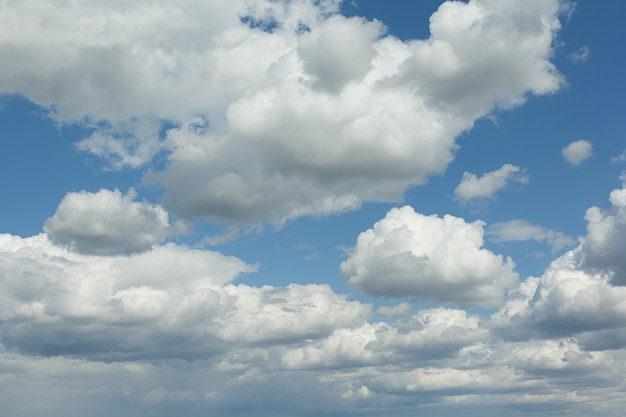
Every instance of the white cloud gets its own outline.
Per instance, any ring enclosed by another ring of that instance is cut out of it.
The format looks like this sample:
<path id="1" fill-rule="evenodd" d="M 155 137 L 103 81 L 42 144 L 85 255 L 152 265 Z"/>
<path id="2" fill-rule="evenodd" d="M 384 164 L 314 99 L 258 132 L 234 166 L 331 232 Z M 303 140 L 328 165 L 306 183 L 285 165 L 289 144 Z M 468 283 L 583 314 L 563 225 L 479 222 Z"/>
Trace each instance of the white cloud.
<path id="1" fill-rule="evenodd" d="M 441 301 L 453 302 L 461 306 L 478 306 L 482 307 L 497 306 L 502 300 L 504 291 L 517 283 L 517 273 L 513 272 L 514 264 L 510 258 L 505 259 L 483 248 L 483 222 L 466 223 L 463 219 L 448 215 L 443 217 L 427 216 L 417 213 L 409 206 L 388 211 L 385 218 L 376 223 L 373 228 L 361 233 L 351 254 L 341 265 L 341 274 L 349 285 L 375 296 L 396 297 L 404 296 Z"/>
<path id="2" fill-rule="evenodd" d="M 562 155 L 567 161 L 573 165 L 579 165 L 583 161 L 587 159 L 592 156 L 592 145 L 589 141 L 585 140 L 579 140 L 571 143 L 564 147 L 562 151 Z"/>
<path id="3" fill-rule="evenodd" d="M 581 47 L 575 51 L 568 54 L 567 57 L 570 61 L 577 64 L 580 63 L 585 63 L 589 58 L 591 54 L 590 50 L 587 46 L 583 46 Z"/>
<path id="4" fill-rule="evenodd" d="M 68 193 L 60 203 L 54 215 L 46 220 L 44 229 L 51 241 L 81 253 L 96 255 L 115 255 L 136 253 L 147 250 L 153 245 L 160 242 L 170 234 L 183 229 L 170 225 L 167 212 L 161 207 L 145 201 L 135 202 L 136 193 L 132 188 L 125 196 L 118 190 L 113 191 L 102 189 L 96 193 L 82 192 Z"/>
<path id="5" fill-rule="evenodd" d="M 626 246 L 626 176 L 622 175 L 622 188 L 613 190 L 608 197 L 612 206 L 610 211 L 604 211 L 595 206 L 588 209 L 585 214 L 585 219 L 588 223 L 587 228 L 587 234 L 581 241 L 581 254 L 583 267 L 609 274 L 614 284 L 626 285 L 626 258 L 623 253 Z"/>
<path id="6" fill-rule="evenodd" d="M 477 118 L 524 103 L 527 94 L 549 94 L 559 89 L 564 80 L 550 61 L 555 36 L 560 27 L 558 0 L 519 4 L 513 1 L 445 2 L 430 19 L 431 38 L 404 42 L 385 34 L 381 23 L 338 16 L 339 1 L 305 1 L 277 2 L 266 0 L 215 2 L 180 1 L 91 2 L 42 4 L 33 0 L 9 4 L 0 11 L 0 19 L 11 23 L 0 28 L 0 51 L 7 65 L 0 67 L 0 93 L 19 94 L 48 109 L 55 121 L 81 124 L 93 132 L 76 146 L 109 160 L 114 167 L 141 167 L 162 151 L 167 163 L 163 170 L 147 175 L 146 179 L 165 187 L 164 208 L 178 217 L 250 222 L 275 222 L 306 215 L 323 215 L 357 209 L 365 201 L 401 201 L 407 186 L 423 184 L 431 174 L 443 172 L 454 157 L 456 136 L 472 127 Z"/>
<path id="7" fill-rule="evenodd" d="M 528 177 L 520 167 L 510 164 L 505 164 L 500 169 L 486 173 L 479 177 L 474 174 L 468 172 L 464 172 L 461 182 L 455 189 L 455 196 L 463 201 L 468 201 L 481 198 L 491 198 L 498 191 L 504 188 L 511 182 L 515 182 L 523 184 L 528 182 Z"/>
<path id="8" fill-rule="evenodd" d="M 518 219 L 514 219 L 504 222 L 499 222 L 491 224 L 487 229 L 486 234 L 489 239 L 497 243 L 504 242 L 517 241 L 534 240 L 538 242 L 547 242 L 552 248 L 552 252 L 559 252 L 563 247 L 572 246 L 577 242 L 574 239 L 560 232 L 552 230 Z"/>
<path id="9" fill-rule="evenodd" d="M 585 331 L 596 333 L 605 330 L 612 330 L 617 333 L 623 332 L 626 315 L 626 288 L 611 286 L 607 274 L 588 274 L 581 269 L 578 259 L 580 248 L 565 254 L 553 262 L 540 278 L 527 278 L 518 289 L 512 292 L 503 308 L 492 317 L 495 327 L 503 327 L 503 332 L 512 338 L 525 338 L 531 335 L 540 335 L 544 337 L 567 336 L 575 336 L 587 344 L 591 337 L 593 345 L 601 345 L 600 341 L 592 339 L 597 337 L 585 335 Z M 626 345 L 619 346 L 605 346 L 602 348 L 622 348 Z M 604 338 L 608 343 L 611 338 Z"/>
<path id="10" fill-rule="evenodd" d="M 268 286 L 258 287 L 228 284 L 238 275 L 256 269 L 237 259 L 212 252 L 173 245 L 155 246 L 149 251 L 131 256 L 103 257 L 77 254 L 55 246 L 43 235 L 24 239 L 9 235 L 0 235 L 0 319 L 3 323 L 0 334 L 2 345 L 30 354 L 71 356 L 110 360 L 165 358 L 193 359 L 212 356 L 229 346 L 275 342 L 287 343 L 323 337 L 337 329 L 361 325 L 371 314 L 370 307 L 334 293 L 327 285 L 292 285 L 282 288 Z"/>
<path id="11" fill-rule="evenodd" d="M 537 334 L 547 337 L 558 335 L 577 336 L 585 345 L 595 349 L 626 348 L 626 338 L 622 337 L 626 315 L 626 265 L 624 261 L 626 226 L 626 187 L 612 191 L 609 198 L 613 206 L 611 212 L 603 212 L 597 207 L 589 208 L 584 216 L 588 223 L 586 236 L 579 239 L 581 245 L 553 261 L 540 278 L 528 277 L 508 298 L 507 303 L 491 318 L 510 337 L 526 337 Z"/>
<path id="12" fill-rule="evenodd" d="M 373 321 L 369 305 L 351 301 L 324 285 L 253 286 L 232 283 L 234 278 L 255 268 L 235 258 L 208 251 L 167 244 L 133 256 L 106 257 L 82 255 L 51 244 L 44 234 L 28 238 L 0 234 L 0 374 L 12 381 L 0 394 L 0 408 L 4 414 L 56 414 L 130 417 L 142 412 L 157 415 L 183 409 L 186 415 L 218 414 L 235 416 L 244 408 L 254 408 L 262 417 L 299 410 L 324 415 L 345 416 L 370 410 L 373 406 L 386 415 L 413 415 L 424 406 L 427 413 L 482 415 L 495 408 L 549 407 L 591 414 L 608 401 L 621 413 L 626 341 L 623 324 L 626 313 L 624 287 L 611 286 L 607 275 L 582 272 L 576 250 L 556 260 L 541 278 L 529 278 L 508 296 L 503 308 L 489 320 L 456 308 L 420 308 L 413 316 L 408 302 L 378 312 L 389 317 L 385 322 Z M 407 208 L 393 210 L 377 227 L 386 229 L 386 248 L 403 247 L 415 223 L 424 222 L 417 235 L 444 247 L 444 242 L 466 242 L 469 254 L 478 264 L 482 224 L 468 224 L 457 218 L 424 217 Z M 394 213 L 404 222 L 404 227 L 388 224 Z M 38 393 L 38 401 L 24 408 L 33 391 Z M 466 257 L 458 244 L 454 256 Z M 474 291 L 475 282 L 468 282 L 465 291 Z M 613 193 L 611 200 L 619 204 L 620 193 Z M 388 244 L 395 233 L 397 247 Z"/>

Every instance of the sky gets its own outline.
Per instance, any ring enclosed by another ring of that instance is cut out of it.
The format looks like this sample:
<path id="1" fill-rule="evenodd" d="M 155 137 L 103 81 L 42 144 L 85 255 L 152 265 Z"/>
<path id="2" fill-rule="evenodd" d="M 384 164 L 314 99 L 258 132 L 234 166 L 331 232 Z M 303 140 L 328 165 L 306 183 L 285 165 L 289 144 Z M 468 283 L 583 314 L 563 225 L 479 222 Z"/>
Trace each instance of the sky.
<path id="1" fill-rule="evenodd" d="M 626 3 L 553 0 L 388 1 L 364 0 L 202 0 L 72 1 L 10 0 L 0 2 L 0 412 L 6 417 L 246 416 L 577 416 L 622 417 L 626 401 L 626 143 L 622 101 Z"/>

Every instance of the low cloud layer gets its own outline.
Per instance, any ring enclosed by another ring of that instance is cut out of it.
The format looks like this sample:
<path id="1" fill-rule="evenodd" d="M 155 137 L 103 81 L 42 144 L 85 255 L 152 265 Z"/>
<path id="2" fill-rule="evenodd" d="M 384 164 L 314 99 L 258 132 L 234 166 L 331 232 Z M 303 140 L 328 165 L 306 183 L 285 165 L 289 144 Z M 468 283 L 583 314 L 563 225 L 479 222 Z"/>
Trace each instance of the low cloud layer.
<path id="1" fill-rule="evenodd" d="M 483 224 L 452 217 L 423 216 L 409 207 L 392 210 L 372 228 L 360 235 L 352 255 L 340 267 L 350 284 L 386 292 L 377 295 L 400 295 L 399 286 L 409 296 L 434 299 L 434 304 L 415 307 L 405 302 L 373 311 L 370 304 L 351 300 L 322 284 L 290 284 L 283 286 L 257 286 L 233 281 L 254 273 L 256 267 L 215 252 L 171 244 L 156 244 L 141 254 L 109 256 L 84 255 L 53 244 L 45 234 L 27 238 L 0 234 L 0 371 L 12 380 L 0 394 L 1 409 L 9 415 L 41 415 L 44 411 L 79 417 L 91 409 L 96 416 L 132 416 L 140 409 L 157 416 L 181 410 L 193 415 L 209 411 L 232 417 L 254 407 L 263 416 L 298 412 L 346 416 L 375 407 L 388 415 L 408 407 L 414 412 L 482 415 L 486 412 L 553 407 L 562 412 L 620 415 L 626 354 L 624 286 L 615 285 L 619 265 L 613 257 L 596 257 L 591 267 L 589 245 L 618 239 L 612 229 L 619 224 L 626 188 L 611 192 L 612 209 L 599 217 L 588 214 L 589 232 L 575 249 L 555 259 L 542 275 L 518 282 L 510 262 L 481 248 Z M 489 317 L 435 304 L 446 301 L 468 307 L 489 305 L 498 309 Z M 401 267 L 405 258 L 422 262 L 410 272 Z M 38 401 L 25 408 L 25 398 L 40 391 Z M 426 275 L 429 269 L 439 269 L 438 279 Z M 448 264 L 439 263 L 445 254 Z M 599 227 L 609 221 L 613 227 Z"/>

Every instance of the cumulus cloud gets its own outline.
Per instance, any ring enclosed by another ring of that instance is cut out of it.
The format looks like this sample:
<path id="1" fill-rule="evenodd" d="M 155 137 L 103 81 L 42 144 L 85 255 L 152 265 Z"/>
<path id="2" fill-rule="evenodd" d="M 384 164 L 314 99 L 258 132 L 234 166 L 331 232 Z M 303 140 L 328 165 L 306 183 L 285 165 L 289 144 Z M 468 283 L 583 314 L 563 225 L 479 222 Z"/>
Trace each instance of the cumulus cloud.
<path id="1" fill-rule="evenodd" d="M 614 189 L 608 197 L 612 205 L 610 211 L 604 211 L 595 206 L 588 209 L 585 214 L 585 219 L 588 223 L 587 228 L 587 234 L 581 241 L 581 255 L 583 267 L 609 274 L 614 284 L 626 285 L 626 260 L 624 249 L 626 245 L 626 174 L 620 177 L 624 182 L 621 189 Z"/>
<path id="2" fill-rule="evenodd" d="M 513 338 L 527 338 L 538 334 L 543 337 L 566 336 L 576 336 L 586 343 L 595 337 L 586 333 L 594 333 L 606 330 L 613 330 L 618 333 L 624 331 L 623 323 L 626 318 L 626 288 L 612 286 L 607 274 L 590 274 L 581 269 L 578 259 L 580 248 L 565 254 L 553 262 L 540 278 L 527 278 L 510 296 L 503 308 L 491 318 L 497 327 L 502 327 L 507 336 Z M 602 348 L 612 348 L 606 345 Z M 600 344 L 595 340 L 594 345 Z"/>
<path id="3" fill-rule="evenodd" d="M 497 327 L 503 327 L 510 337 L 530 337 L 537 334 L 547 337 L 558 335 L 576 336 L 587 346 L 597 349 L 622 348 L 626 346 L 626 339 L 622 337 L 626 315 L 626 299 L 624 254 L 626 227 L 626 187 L 610 192 L 611 212 L 603 212 L 597 207 L 589 208 L 584 216 L 588 223 L 586 236 L 580 238 L 579 246 L 553 261 L 540 278 L 531 277 L 522 282 L 517 289 L 511 292 L 504 306 L 492 318 Z"/>
<path id="4" fill-rule="evenodd" d="M 592 145 L 589 141 L 585 140 L 579 140 L 571 143 L 564 147 L 562 151 L 562 155 L 570 164 L 575 165 L 579 165 L 583 161 L 587 159 L 592 156 Z"/>
<path id="5" fill-rule="evenodd" d="M 538 242 L 547 242 L 552 248 L 552 253 L 557 252 L 568 246 L 572 246 L 577 242 L 571 237 L 566 235 L 561 232 L 552 230 L 536 225 L 530 223 L 524 220 L 516 219 L 503 222 L 492 223 L 487 229 L 486 234 L 489 239 L 497 243 L 515 241 L 519 241 L 534 240 Z"/>
<path id="6" fill-rule="evenodd" d="M 368 230 L 358 236 L 356 245 L 349 257 L 340 266 L 341 274 L 348 284 L 374 296 L 395 297 L 409 296 L 418 299 L 433 299 L 438 301 L 453 302 L 461 306 L 494 307 L 502 301 L 504 291 L 517 283 L 517 277 L 512 260 L 493 253 L 483 248 L 483 222 L 466 223 L 463 219 L 448 215 L 443 217 L 427 216 L 417 213 L 409 206 L 390 210 L 385 217 Z"/>
<path id="7" fill-rule="evenodd" d="M 180 217 L 256 223 L 260 221 L 280 222 L 298 216 L 331 214 L 357 209 L 365 201 L 401 201 L 407 186 L 423 184 L 430 175 L 444 171 L 455 155 L 455 138 L 488 113 L 521 105 L 529 94 L 542 95 L 558 91 L 564 80 L 550 61 L 559 24 L 560 4 L 555 0 L 520 4 L 514 1 L 445 2 L 431 17 L 429 39 L 405 41 L 386 35 L 382 23 L 338 15 L 340 2 L 246 0 L 200 3 L 193 1 L 169 2 L 161 0 L 126 3 L 97 2 L 43 5 L 35 1 L 13 2 L 0 10 L 0 19 L 11 23 L 0 28 L 0 51 L 8 64 L 0 68 L 0 93 L 19 94 L 45 108 L 58 123 L 80 123 L 91 132 L 76 146 L 108 160 L 115 167 L 142 167 L 158 154 L 165 158 L 164 168 L 147 174 L 146 180 L 165 188 L 164 209 Z M 26 34 L 18 40 L 14 35 L 18 30 Z"/>
<path id="8" fill-rule="evenodd" d="M 44 229 L 51 241 L 81 253 L 95 255 L 116 255 L 137 253 L 147 250 L 153 245 L 160 242 L 171 233 L 183 230 L 170 224 L 168 214 L 163 208 L 145 201 L 140 202 L 134 201 L 137 193 L 132 189 L 125 195 L 118 190 L 113 191 L 102 189 L 95 194 L 85 191 L 68 193 L 62 200 L 53 216 L 47 219 L 44 225 Z"/>
<path id="9" fill-rule="evenodd" d="M 515 182 L 523 184 L 528 182 L 528 177 L 523 169 L 517 166 L 510 164 L 505 164 L 500 169 L 486 173 L 479 177 L 474 174 L 468 172 L 464 172 L 461 182 L 455 189 L 455 196 L 462 201 L 468 201 L 481 198 L 491 198 L 498 191 L 504 188 L 511 182 Z"/>

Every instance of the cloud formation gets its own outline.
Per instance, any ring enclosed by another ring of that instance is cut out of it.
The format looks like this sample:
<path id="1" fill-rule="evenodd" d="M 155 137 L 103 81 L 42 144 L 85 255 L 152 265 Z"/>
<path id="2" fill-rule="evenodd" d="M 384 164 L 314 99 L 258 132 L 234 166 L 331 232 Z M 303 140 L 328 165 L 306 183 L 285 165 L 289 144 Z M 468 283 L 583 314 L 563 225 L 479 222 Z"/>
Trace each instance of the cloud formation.
<path id="1" fill-rule="evenodd" d="M 32 0 L 1 8 L 0 20 L 12 22 L 0 29 L 0 51 L 8 64 L 0 68 L 0 92 L 21 95 L 49 110 L 50 116 L 60 123 L 81 123 L 92 132 L 76 145 L 109 161 L 113 167 L 143 167 L 158 153 L 166 158 L 165 168 L 150 173 L 145 180 L 165 187 L 164 209 L 179 217 L 253 223 L 261 221 L 277 222 L 306 215 L 324 215 L 357 209 L 365 201 L 401 201 L 407 186 L 423 184 L 429 175 L 443 172 L 454 157 L 456 137 L 488 113 L 521 105 L 529 94 L 542 95 L 558 91 L 564 80 L 551 62 L 560 8 L 558 0 L 520 4 L 508 0 L 505 7 L 491 1 L 445 2 L 430 18 L 431 38 L 404 42 L 386 34 L 382 23 L 338 15 L 339 0 L 277 2 L 265 0 L 198 3 L 192 0 L 173 4 L 161 0 L 120 5 L 104 2 L 42 5 Z M 28 34 L 17 41 L 14 34 L 18 29 Z"/>
<path id="2" fill-rule="evenodd" d="M 626 260 L 624 256 L 624 249 L 626 245 L 626 175 L 622 174 L 621 178 L 623 182 L 622 188 L 613 190 L 609 196 L 611 207 L 610 211 L 605 211 L 596 206 L 589 208 L 584 215 L 588 223 L 587 228 L 587 234 L 581 241 L 581 253 L 583 267 L 609 274 L 614 284 L 626 285 Z"/>
<path id="3" fill-rule="evenodd" d="M 461 182 L 454 190 L 456 197 L 460 200 L 466 202 L 476 199 L 493 197 L 496 192 L 504 188 L 511 182 L 515 182 L 523 184 L 528 182 L 528 177 L 523 169 L 517 166 L 510 164 L 505 164 L 500 169 L 486 173 L 479 177 L 474 174 L 464 171 Z"/>
<path id="4" fill-rule="evenodd" d="M 589 141 L 585 140 L 579 140 L 571 143 L 564 147 L 562 151 L 562 155 L 570 164 L 575 165 L 579 165 L 583 161 L 591 157 L 593 152 L 592 145 Z"/>
<path id="5" fill-rule="evenodd" d="M 91 255 L 126 255 L 148 250 L 151 246 L 164 240 L 168 235 L 182 230 L 180 225 L 176 227 L 170 224 L 167 212 L 160 206 L 144 201 L 140 202 L 134 201 L 137 193 L 132 189 L 125 195 L 118 190 L 113 191 L 102 189 L 96 193 L 90 193 L 85 191 L 68 193 L 62 200 L 53 216 L 47 219 L 44 225 L 44 230 L 52 242 L 78 252 Z"/>
<path id="6" fill-rule="evenodd" d="M 626 221 L 626 187 L 610 192 L 611 212 L 603 212 L 595 206 L 588 209 L 584 217 L 588 223 L 586 236 L 580 238 L 578 247 L 564 254 L 552 262 L 540 278 L 529 277 L 510 295 L 506 303 L 491 319 L 499 326 L 504 326 L 506 335 L 515 338 L 533 337 L 538 334 L 542 337 L 551 337 L 556 334 L 576 337 L 590 350 L 619 349 L 626 347 L 626 338 L 622 337 L 626 316 L 625 291 L 624 236 Z"/>
<path id="7" fill-rule="evenodd" d="M 585 255 L 586 247 L 601 241 L 619 243 L 611 228 L 618 227 L 626 191 L 623 187 L 610 193 L 612 209 L 600 219 L 589 215 L 589 231 L 577 248 L 557 258 L 540 277 L 530 277 L 518 283 L 503 259 L 481 248 L 483 223 L 468 223 L 456 217 L 422 216 L 408 207 L 392 210 L 374 228 L 360 235 L 353 254 L 341 267 L 361 272 L 372 265 L 369 257 L 356 258 L 367 248 L 388 268 L 398 265 L 393 255 L 422 246 L 435 267 L 444 268 L 437 256 L 447 253 L 449 271 L 460 265 L 467 282 L 448 282 L 449 292 L 457 300 L 441 299 L 472 307 L 489 301 L 494 307 L 505 286 L 496 282 L 502 274 L 509 274 L 508 291 L 491 317 L 483 317 L 461 309 L 436 306 L 415 307 L 404 303 L 375 312 L 386 320 L 378 322 L 369 305 L 336 293 L 327 285 L 307 284 L 257 287 L 232 281 L 242 274 L 254 272 L 255 267 L 233 257 L 173 244 L 157 245 L 140 254 L 104 257 L 80 254 L 52 244 L 45 234 L 28 238 L 0 234 L 0 372 L 12 381 L 0 394 L 1 410 L 7 415 L 54 413 L 79 417 L 93 408 L 95 417 L 136 415 L 139 409 L 158 416 L 182 410 L 192 416 L 210 412 L 227 416 L 241 415 L 241 409 L 256 409 L 262 417 L 293 412 L 346 416 L 376 408 L 382 413 L 404 415 L 423 413 L 483 415 L 487 412 L 552 408 L 569 412 L 617 416 L 623 411 L 626 301 L 625 287 L 614 284 L 615 258 L 597 258 L 592 270 Z M 491 299 L 476 293 L 483 282 L 470 277 L 472 270 L 485 270 L 495 266 L 504 269 L 489 278 Z M 410 283 L 408 291 L 419 286 L 431 292 L 441 281 Z M 24 409 L 24 398 L 39 392 L 38 401 Z M 403 271 L 395 268 L 397 275 L 380 278 L 398 279 Z M 612 227 L 598 227 L 601 222 L 611 222 Z"/>
<path id="8" fill-rule="evenodd" d="M 376 223 L 373 228 L 361 233 L 351 254 L 340 266 L 341 274 L 348 284 L 371 295 L 389 297 L 410 297 L 418 299 L 432 299 L 444 302 L 452 302 L 463 307 L 491 307 L 499 305 L 506 290 L 517 283 L 518 275 L 514 271 L 514 264 L 512 260 L 493 253 L 483 248 L 483 222 L 466 223 L 463 219 L 448 215 L 443 217 L 427 216 L 415 212 L 412 207 L 406 206 L 388 211 L 385 218 Z"/>

